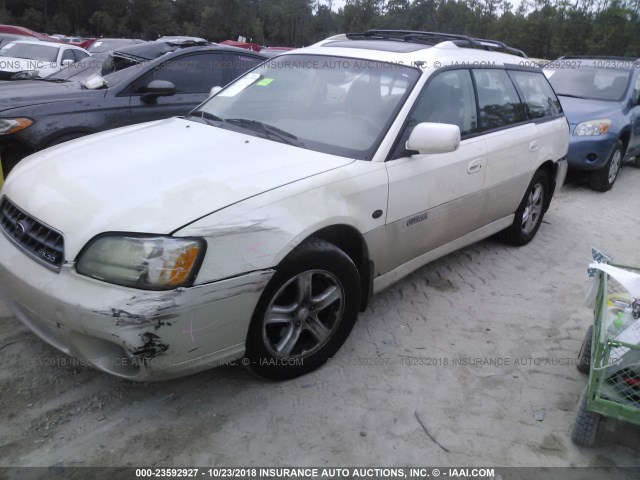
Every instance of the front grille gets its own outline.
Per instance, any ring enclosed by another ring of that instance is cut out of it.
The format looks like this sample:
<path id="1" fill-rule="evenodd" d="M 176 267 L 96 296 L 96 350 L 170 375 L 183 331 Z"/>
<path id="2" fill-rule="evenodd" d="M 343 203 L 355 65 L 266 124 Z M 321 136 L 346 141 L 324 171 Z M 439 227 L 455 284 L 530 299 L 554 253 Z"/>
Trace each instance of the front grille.
<path id="1" fill-rule="evenodd" d="M 58 272 L 64 262 L 64 240 L 62 234 L 58 232 L 24 212 L 3 196 L 0 205 L 0 227 L 10 240 L 36 261 Z"/>

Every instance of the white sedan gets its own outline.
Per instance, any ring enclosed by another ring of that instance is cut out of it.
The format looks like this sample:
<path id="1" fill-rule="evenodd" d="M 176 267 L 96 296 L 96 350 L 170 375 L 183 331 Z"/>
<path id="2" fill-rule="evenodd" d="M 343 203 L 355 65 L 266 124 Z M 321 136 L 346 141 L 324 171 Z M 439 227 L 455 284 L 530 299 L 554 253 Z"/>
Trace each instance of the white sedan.
<path id="1" fill-rule="evenodd" d="M 0 195 L 0 297 L 30 329 L 54 346 L 109 373 L 134 380 L 151 380 L 184 375 L 239 359 L 259 374 L 274 379 L 296 377 L 321 366 L 341 347 L 371 295 L 432 260 L 496 233 L 513 245 L 524 245 L 534 238 L 557 185 L 561 185 L 567 170 L 568 126 L 557 99 L 541 70 L 519 65 L 521 57 L 485 50 L 466 36 L 453 43 L 450 35 L 381 33 L 343 36 L 272 58 L 218 92 L 188 115 L 99 133 L 45 150 L 23 160 L 10 174 Z"/>
<path id="2" fill-rule="evenodd" d="M 76 46 L 44 41 L 30 40 L 17 40 L 6 45 L 0 49 L 0 80 L 6 80 L 40 78 L 50 75 L 90 55 L 86 50 Z"/>

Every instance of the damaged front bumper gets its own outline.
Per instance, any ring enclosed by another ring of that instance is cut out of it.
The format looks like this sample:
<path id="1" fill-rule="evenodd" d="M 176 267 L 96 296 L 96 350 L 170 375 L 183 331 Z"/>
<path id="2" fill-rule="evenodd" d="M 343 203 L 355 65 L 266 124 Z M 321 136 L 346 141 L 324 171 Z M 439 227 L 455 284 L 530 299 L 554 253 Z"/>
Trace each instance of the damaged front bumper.
<path id="1" fill-rule="evenodd" d="M 186 375 L 213 367 L 243 356 L 248 328 L 255 307 L 263 290 L 273 274 L 272 270 L 254 272 L 208 284 L 168 291 L 144 291 L 121 287 L 94 280 L 77 274 L 72 264 L 65 264 L 58 274 L 35 262 L 14 246 L 4 235 L 0 234 L 0 298 L 24 324 L 52 346 L 99 369 L 117 376 L 139 381 L 158 380 Z"/>

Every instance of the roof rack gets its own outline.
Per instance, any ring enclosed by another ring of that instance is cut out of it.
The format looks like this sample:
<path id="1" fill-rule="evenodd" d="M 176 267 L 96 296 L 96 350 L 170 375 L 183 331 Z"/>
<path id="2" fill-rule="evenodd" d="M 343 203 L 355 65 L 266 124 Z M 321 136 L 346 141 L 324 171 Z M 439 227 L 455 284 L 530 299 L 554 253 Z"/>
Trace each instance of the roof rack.
<path id="1" fill-rule="evenodd" d="M 629 61 L 639 61 L 640 59 L 637 57 L 613 56 L 599 55 L 565 55 L 567 56 L 562 56 L 558 58 L 558 60 L 577 59 L 587 59 L 606 60 Z"/>
<path id="2" fill-rule="evenodd" d="M 463 35 L 433 32 L 406 30 L 386 30 L 374 29 L 359 33 L 349 33 L 345 36 L 352 40 L 374 39 L 379 40 L 389 40 L 420 43 L 428 45 L 435 45 L 442 42 L 450 41 L 459 46 L 483 49 L 490 51 L 503 51 L 521 57 L 528 58 L 523 51 L 508 46 L 502 42 L 494 40 L 480 39 Z"/>

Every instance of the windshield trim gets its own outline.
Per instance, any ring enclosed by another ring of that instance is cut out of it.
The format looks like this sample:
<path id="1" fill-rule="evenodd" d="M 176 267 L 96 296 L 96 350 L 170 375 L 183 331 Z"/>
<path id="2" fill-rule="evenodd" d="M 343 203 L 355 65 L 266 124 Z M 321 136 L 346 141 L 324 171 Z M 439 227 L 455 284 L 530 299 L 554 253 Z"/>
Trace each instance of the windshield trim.
<path id="1" fill-rule="evenodd" d="M 395 63 L 391 61 L 372 59 L 354 56 L 314 53 L 294 52 L 267 59 L 228 84 L 215 95 L 223 92 L 237 82 L 269 62 L 276 62 L 289 57 L 299 56 L 341 59 L 390 65 L 396 64 L 400 67 L 415 71 L 418 75 L 390 113 L 378 136 L 367 150 L 356 150 L 344 148 L 340 149 L 346 153 L 332 153 L 314 148 L 313 145 L 320 143 L 307 139 L 299 139 L 305 143 L 307 149 L 324 154 L 365 161 L 372 161 L 389 132 L 399 113 L 418 84 L 424 72 L 416 66 Z M 209 97 L 183 117 L 191 122 L 190 116 L 198 117 L 197 113 L 202 112 L 201 108 L 213 98 Z M 223 121 L 218 125 L 207 124 L 212 127 L 235 131 L 239 131 L 229 127 Z M 260 132 L 253 132 L 246 130 L 242 132 L 261 138 L 265 137 L 259 135 Z M 276 140 L 265 138 L 275 142 Z M 294 145 L 290 145 L 299 148 L 303 148 Z"/>

